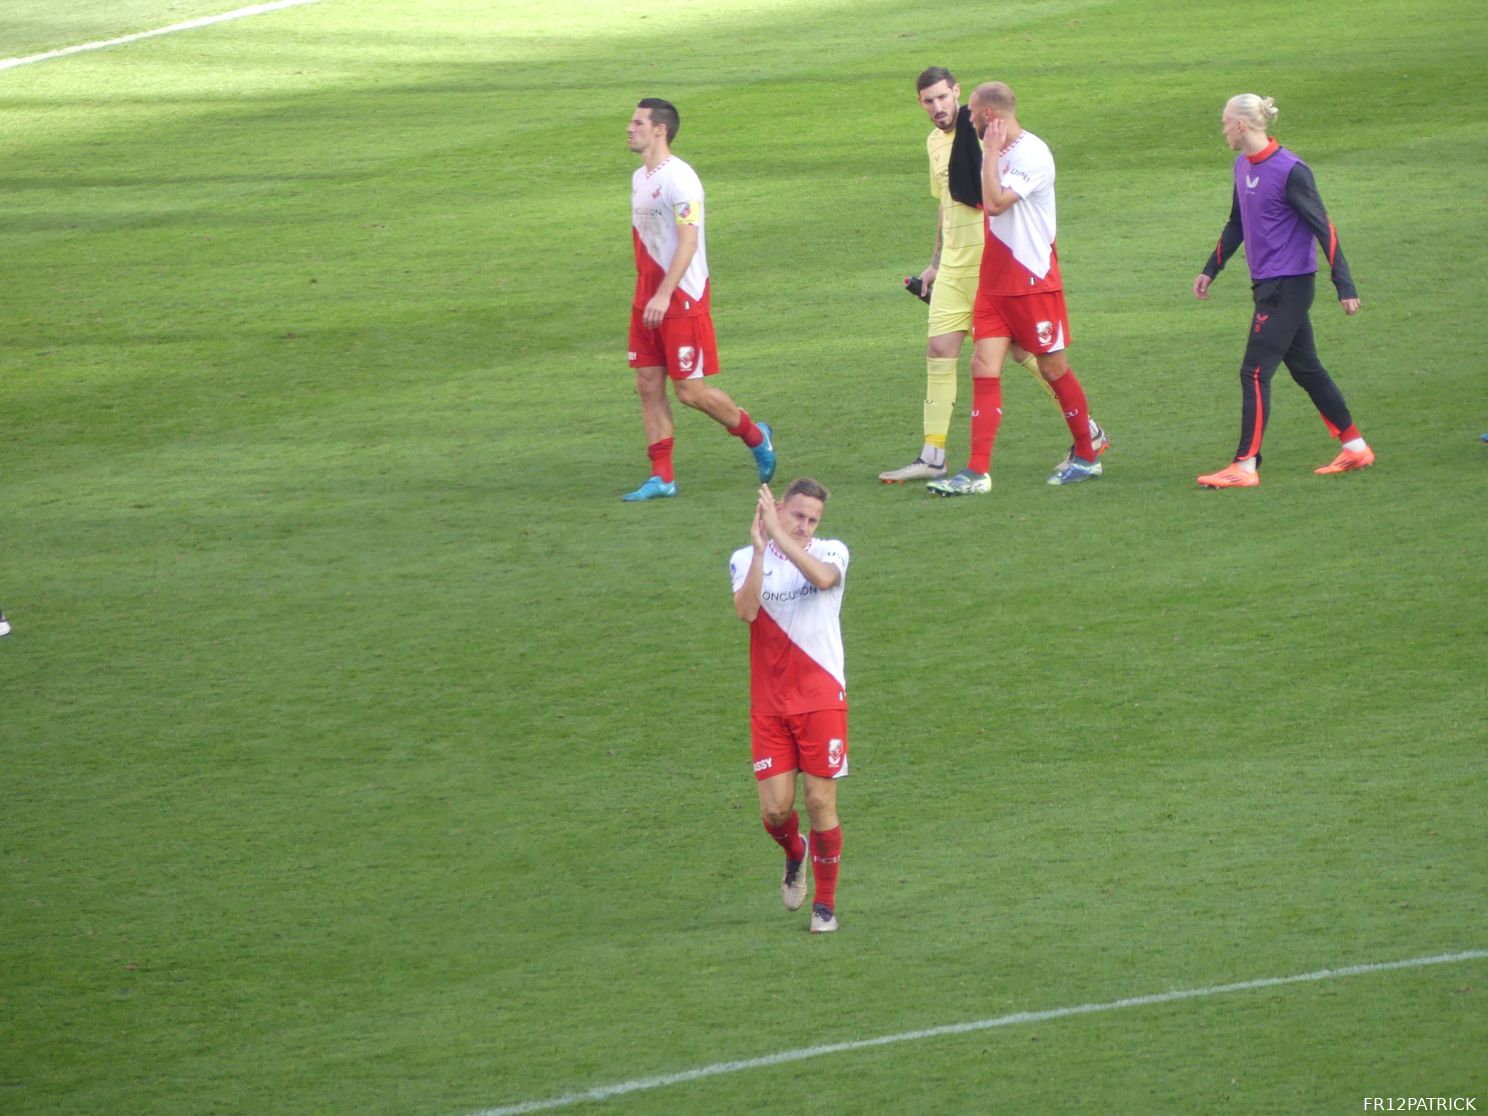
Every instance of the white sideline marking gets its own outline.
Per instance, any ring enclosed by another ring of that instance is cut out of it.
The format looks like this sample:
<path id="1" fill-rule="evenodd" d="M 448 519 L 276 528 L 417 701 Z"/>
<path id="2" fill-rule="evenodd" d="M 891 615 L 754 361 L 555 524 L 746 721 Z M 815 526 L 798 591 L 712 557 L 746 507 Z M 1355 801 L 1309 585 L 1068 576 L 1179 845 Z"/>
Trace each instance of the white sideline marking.
<path id="1" fill-rule="evenodd" d="M 274 0 L 274 2 L 257 4 L 213 16 L 202 17 L 153 30 L 135 33 L 112 39 L 77 45 L 30 56 L 0 60 L 0 71 L 84 52 L 127 44 L 149 38 L 180 32 L 296 6 L 319 2 L 319 0 Z"/>
<path id="2" fill-rule="evenodd" d="M 572 1106 L 589 1101 L 602 1101 L 626 1094 L 666 1087 L 714 1076 L 774 1066 L 815 1057 L 950 1035 L 955 1035 L 1015 1025 L 1056 1020 L 1072 1016 L 1160 1004 L 1301 983 L 1316 982 L 1364 974 L 1488 959 L 1488 950 L 1470 950 L 1464 952 L 1361 965 L 1134 997 L 1120 1000 L 1010 1015 L 852 1041 L 816 1046 L 737 1061 L 718 1063 L 676 1073 L 632 1080 L 550 1098 L 485 1109 L 470 1116 L 514 1116 Z"/>

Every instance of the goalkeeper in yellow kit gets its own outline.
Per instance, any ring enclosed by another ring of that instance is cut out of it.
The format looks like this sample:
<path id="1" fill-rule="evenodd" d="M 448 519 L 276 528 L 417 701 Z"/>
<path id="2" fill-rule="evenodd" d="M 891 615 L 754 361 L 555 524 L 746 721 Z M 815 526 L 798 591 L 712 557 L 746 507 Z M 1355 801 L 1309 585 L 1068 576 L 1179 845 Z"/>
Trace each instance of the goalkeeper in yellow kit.
<path id="1" fill-rule="evenodd" d="M 925 442 L 918 456 L 908 465 L 878 474 L 881 481 L 889 484 L 941 478 L 946 475 L 945 453 L 947 436 L 956 398 L 959 355 L 972 324 L 986 224 L 980 201 L 980 144 L 960 101 L 960 89 L 949 69 L 931 66 L 917 77 L 918 100 L 935 126 L 927 140 L 932 194 L 939 202 L 935 247 L 930 264 L 919 276 L 922 289 L 930 290 L 927 357 L 927 387 L 923 413 Z M 1110 444 L 1105 431 L 1091 418 L 1091 440 L 1097 456 Z M 1012 359 L 1024 365 L 1042 385 L 1034 359 L 1018 346 L 1011 347 Z"/>

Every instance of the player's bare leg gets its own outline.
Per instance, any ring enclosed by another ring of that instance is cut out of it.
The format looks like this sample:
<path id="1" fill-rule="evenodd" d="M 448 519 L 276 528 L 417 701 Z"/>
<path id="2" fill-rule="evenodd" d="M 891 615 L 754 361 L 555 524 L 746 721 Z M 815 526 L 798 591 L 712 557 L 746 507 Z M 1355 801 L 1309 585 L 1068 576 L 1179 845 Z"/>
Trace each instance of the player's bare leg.
<path id="1" fill-rule="evenodd" d="M 674 496 L 676 492 L 672 463 L 674 424 L 666 388 L 666 370 L 659 366 L 636 368 L 636 391 L 641 401 L 643 422 L 652 472 L 638 488 L 621 497 L 629 503 Z"/>
<path id="2" fill-rule="evenodd" d="M 771 776 L 757 782 L 762 818 L 768 829 L 784 825 L 793 811 L 796 791 L 796 772 L 792 771 Z"/>
<path id="3" fill-rule="evenodd" d="M 757 783 L 760 801 L 762 822 L 767 832 L 785 852 L 785 869 L 781 884 L 782 901 L 787 910 L 798 910 L 804 903 L 807 891 L 807 875 L 805 864 L 807 846 L 799 831 L 799 820 L 794 808 L 796 785 L 796 771 L 770 777 Z"/>
<path id="4" fill-rule="evenodd" d="M 674 422 L 666 387 L 666 373 L 663 367 L 636 368 L 636 389 L 641 401 L 644 431 L 648 445 L 674 436 Z"/>
<path id="5" fill-rule="evenodd" d="M 755 457 L 760 483 L 766 483 L 773 478 L 776 462 L 771 429 L 768 424 L 754 422 L 746 411 L 732 400 L 728 394 L 699 378 L 673 381 L 678 401 L 709 416 L 722 425 L 732 435 L 741 439 Z"/>
<path id="6" fill-rule="evenodd" d="M 675 380 L 674 386 L 678 401 L 707 415 L 726 428 L 732 428 L 738 425 L 742 409 L 722 390 L 700 378 L 692 380 Z"/>
<path id="7" fill-rule="evenodd" d="M 1055 398 L 1052 388 L 1040 375 L 1036 358 L 1014 342 L 1010 347 L 1008 355 L 1005 359 L 1024 368 L 1047 394 L 1051 399 Z M 1006 371 L 1006 363 L 1003 370 Z"/>
<path id="8" fill-rule="evenodd" d="M 803 774 L 805 797 L 811 828 L 809 847 L 815 890 L 810 928 L 812 933 L 828 933 L 837 930 L 839 925 L 835 915 L 835 894 L 841 855 L 842 835 L 836 807 L 836 780 Z"/>
<path id="9" fill-rule="evenodd" d="M 1035 357 L 1040 377 L 1052 390 L 1054 383 L 1070 370 L 1064 349 L 1054 353 L 1040 354 Z"/>
<path id="10" fill-rule="evenodd" d="M 804 794 L 808 815 L 812 830 L 820 832 L 836 828 L 840 824 L 836 806 L 836 794 L 837 780 L 819 777 L 803 773 Z"/>
<path id="11" fill-rule="evenodd" d="M 1057 402 L 1057 397 L 1050 383 L 1044 379 L 1040 372 L 1036 356 L 1015 343 L 1010 346 L 1007 356 L 1004 359 L 1003 371 L 1006 372 L 1006 364 L 1010 362 L 1024 368 L 1051 400 Z"/>
<path id="12" fill-rule="evenodd" d="M 1014 342 L 1010 348 L 1007 360 L 1024 368 L 1051 400 L 1058 403 L 1058 398 L 1050 382 L 1045 379 L 1041 373 L 1037 357 Z M 1092 438 L 1096 435 L 1092 428 Z M 1003 369 L 1006 371 L 1006 361 Z"/>
<path id="13" fill-rule="evenodd" d="M 999 378 L 1008 355 L 1012 348 L 1011 337 L 987 337 L 977 340 L 974 344 L 971 370 L 973 378 Z"/>

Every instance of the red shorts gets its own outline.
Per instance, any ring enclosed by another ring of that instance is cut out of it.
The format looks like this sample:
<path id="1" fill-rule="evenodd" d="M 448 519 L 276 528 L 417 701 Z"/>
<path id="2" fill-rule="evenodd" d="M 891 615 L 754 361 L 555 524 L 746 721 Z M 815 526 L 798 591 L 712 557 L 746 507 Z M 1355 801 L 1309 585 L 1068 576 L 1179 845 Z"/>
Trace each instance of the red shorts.
<path id="1" fill-rule="evenodd" d="M 1044 354 L 1062 351 L 1071 341 L 1066 305 L 1061 289 L 1031 294 L 1006 296 L 978 293 L 974 309 L 973 339 L 978 341 L 989 337 L 1009 337 L 1029 353 Z"/>
<path id="2" fill-rule="evenodd" d="M 669 378 L 676 380 L 694 379 L 712 375 L 719 371 L 715 336 L 710 314 L 664 318 L 659 329 L 650 329 L 643 324 L 643 310 L 633 306 L 629 334 L 629 365 L 633 368 L 665 366 Z"/>
<path id="3" fill-rule="evenodd" d="M 762 781 L 773 776 L 798 770 L 817 777 L 837 779 L 848 775 L 847 734 L 847 714 L 845 709 L 827 709 L 786 716 L 751 714 L 751 743 L 756 780 Z"/>

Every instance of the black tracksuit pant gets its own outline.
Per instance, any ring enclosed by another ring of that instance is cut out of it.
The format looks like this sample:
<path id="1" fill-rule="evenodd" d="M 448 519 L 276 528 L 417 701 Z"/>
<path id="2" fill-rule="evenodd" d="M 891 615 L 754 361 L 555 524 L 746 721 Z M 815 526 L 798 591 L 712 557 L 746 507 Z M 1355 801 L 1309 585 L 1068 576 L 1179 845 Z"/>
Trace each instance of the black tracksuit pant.
<path id="1" fill-rule="evenodd" d="M 1242 393 L 1242 424 L 1236 460 L 1258 455 L 1270 413 L 1270 386 L 1277 367 L 1284 361 L 1292 377 L 1307 393 L 1334 435 L 1349 428 L 1353 422 L 1342 394 L 1322 364 L 1317 352 L 1309 312 L 1315 296 L 1315 274 L 1309 274 L 1262 280 L 1252 284 L 1255 309 L 1240 374 Z"/>

